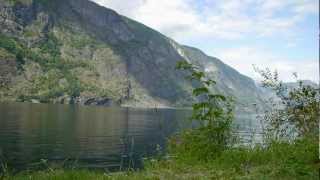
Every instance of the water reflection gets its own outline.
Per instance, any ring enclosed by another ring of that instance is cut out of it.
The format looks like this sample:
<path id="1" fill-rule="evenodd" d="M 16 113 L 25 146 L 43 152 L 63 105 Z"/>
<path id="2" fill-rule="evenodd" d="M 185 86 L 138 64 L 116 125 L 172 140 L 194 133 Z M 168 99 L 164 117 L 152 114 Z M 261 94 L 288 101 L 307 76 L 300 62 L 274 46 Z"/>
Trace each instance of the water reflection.
<path id="1" fill-rule="evenodd" d="M 52 162 L 62 163 L 73 166 L 91 168 L 107 168 L 111 170 L 119 170 L 120 167 L 140 167 L 142 157 L 148 157 L 157 154 L 157 146 L 165 148 L 167 137 L 180 130 L 189 126 L 186 120 L 192 113 L 188 110 L 180 110 L 166 109 L 154 110 L 121 108 L 87 107 L 59 105 L 17 103 L 10 103 L 8 104 L 0 104 L 0 160 L 5 162 L 11 167 L 18 169 L 33 168 L 35 162 L 40 162 L 42 158 Z M 235 124 L 241 132 L 238 136 L 248 137 L 247 131 L 253 128 L 259 131 L 259 122 L 257 122 L 254 113 L 244 112 L 237 112 Z M 262 138 L 258 136 L 258 140 Z"/>
<path id="2" fill-rule="evenodd" d="M 0 104 L 0 147 L 2 154 L 2 160 L 5 160 L 11 167 L 20 168 L 25 168 L 34 162 L 38 162 L 42 159 L 47 159 L 51 161 L 63 161 L 67 159 L 71 161 L 77 160 L 77 165 L 83 167 L 101 168 L 112 167 L 117 168 L 122 162 L 125 167 L 129 162 L 128 157 L 134 158 L 134 166 L 139 166 L 139 160 L 143 157 L 152 155 L 156 153 L 157 145 L 164 147 L 167 137 L 187 125 L 182 121 L 190 115 L 189 111 L 183 110 L 160 110 L 156 111 L 152 110 L 119 108 L 84 107 L 57 105 L 11 103 L 9 104 Z"/>

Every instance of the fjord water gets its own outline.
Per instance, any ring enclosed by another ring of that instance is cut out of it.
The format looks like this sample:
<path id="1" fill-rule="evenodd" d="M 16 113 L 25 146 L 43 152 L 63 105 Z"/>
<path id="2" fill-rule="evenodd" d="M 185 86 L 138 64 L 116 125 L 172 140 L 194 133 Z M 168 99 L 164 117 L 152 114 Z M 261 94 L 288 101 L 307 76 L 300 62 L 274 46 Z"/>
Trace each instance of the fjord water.
<path id="1" fill-rule="evenodd" d="M 183 128 L 180 120 L 187 118 L 189 111 L 164 109 L 154 110 L 121 108 L 87 107 L 60 105 L 38 104 L 11 103 L 9 104 L 0 104 L 0 156 L 3 161 L 16 168 L 25 168 L 44 160 L 59 162 L 69 162 L 76 163 L 76 166 L 92 168 L 116 168 L 120 166 L 128 166 L 128 161 L 132 160 L 131 166 L 139 166 L 139 161 L 142 157 L 146 157 L 156 154 L 160 147 L 164 147 L 167 137 L 181 128 Z"/>
<path id="2" fill-rule="evenodd" d="M 91 107 L 64 105 L 36 104 L 22 103 L 10 103 L 8 104 L 0 104 L 0 163 L 6 163 L 10 167 L 17 169 L 23 169 L 43 166 L 45 161 L 58 163 L 63 165 L 89 168 L 99 168 L 118 169 L 122 167 L 140 167 L 142 158 L 156 155 L 165 148 L 167 137 L 190 125 L 186 120 L 191 114 L 190 110 L 166 109 L 138 109 L 111 107 Z M 248 124 L 244 120 L 251 117 L 243 117 L 240 124 Z M 241 129 L 247 129 L 243 125 Z"/>

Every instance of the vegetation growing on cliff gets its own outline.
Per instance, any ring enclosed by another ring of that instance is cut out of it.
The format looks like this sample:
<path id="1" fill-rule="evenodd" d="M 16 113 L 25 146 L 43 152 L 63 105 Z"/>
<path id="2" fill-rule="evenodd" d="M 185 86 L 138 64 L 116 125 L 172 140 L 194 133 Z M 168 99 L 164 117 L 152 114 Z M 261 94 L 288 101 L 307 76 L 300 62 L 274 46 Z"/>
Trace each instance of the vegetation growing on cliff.
<path id="1" fill-rule="evenodd" d="M 10 53 L 15 56 L 17 63 L 17 67 L 20 71 L 21 70 L 23 65 L 25 62 L 25 61 L 24 57 L 27 56 L 28 53 L 25 51 L 23 47 L 12 38 L 10 38 L 2 34 L 0 34 L 0 48 L 2 48 L 6 50 Z"/>
<path id="2" fill-rule="evenodd" d="M 5 49 L 13 55 L 14 55 L 16 60 L 17 68 L 20 72 L 24 71 L 24 66 L 27 60 L 30 60 L 37 64 L 39 64 L 41 69 L 44 73 L 40 76 L 36 76 L 33 78 L 29 79 L 29 81 L 32 85 L 28 86 L 27 92 L 23 92 L 17 94 L 20 101 L 28 101 L 31 99 L 36 99 L 42 102 L 48 102 L 55 98 L 59 97 L 65 93 L 73 97 L 77 97 L 82 90 L 80 82 L 77 78 L 70 73 L 70 70 L 77 67 L 87 66 L 84 64 L 73 62 L 68 61 L 63 59 L 60 55 L 59 43 L 57 39 L 53 34 L 49 34 L 46 40 L 45 40 L 39 45 L 40 49 L 40 52 L 34 49 L 29 48 L 15 40 L 16 39 L 1 34 L 0 41 L 0 47 Z M 61 79 L 65 79 L 67 82 L 66 86 L 61 86 L 59 82 Z"/>
<path id="3" fill-rule="evenodd" d="M 42 3 L 44 5 L 48 5 L 46 4 L 50 3 L 50 0 L 4 0 L 11 3 L 14 5 L 16 5 L 18 3 L 26 4 L 27 5 L 33 2 Z"/>

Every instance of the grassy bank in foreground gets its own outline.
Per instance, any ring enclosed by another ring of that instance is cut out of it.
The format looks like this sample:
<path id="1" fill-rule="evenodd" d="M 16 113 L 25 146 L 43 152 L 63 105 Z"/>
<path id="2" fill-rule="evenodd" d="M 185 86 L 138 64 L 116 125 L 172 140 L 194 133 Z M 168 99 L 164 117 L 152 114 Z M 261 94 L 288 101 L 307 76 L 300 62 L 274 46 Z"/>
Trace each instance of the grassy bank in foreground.
<path id="1" fill-rule="evenodd" d="M 27 179 L 40 180 L 46 179 L 53 180 L 57 179 L 65 180 L 74 179 L 78 180 L 97 179 L 126 179 L 130 180 L 157 179 L 171 180 L 182 179 L 267 179 L 318 179 L 319 160 L 318 159 L 318 145 L 314 140 L 304 139 L 290 144 L 277 142 L 271 143 L 269 147 L 265 148 L 260 147 L 250 148 L 233 148 L 225 151 L 218 157 L 202 161 L 191 157 L 186 159 L 186 156 L 182 154 L 174 154 L 165 160 L 151 160 L 146 163 L 145 170 L 128 172 L 108 173 L 95 171 L 83 170 L 67 170 L 61 169 L 49 170 L 38 172 L 23 172 L 13 176 L 7 175 L 2 179 L 9 180 L 23 180 Z"/>

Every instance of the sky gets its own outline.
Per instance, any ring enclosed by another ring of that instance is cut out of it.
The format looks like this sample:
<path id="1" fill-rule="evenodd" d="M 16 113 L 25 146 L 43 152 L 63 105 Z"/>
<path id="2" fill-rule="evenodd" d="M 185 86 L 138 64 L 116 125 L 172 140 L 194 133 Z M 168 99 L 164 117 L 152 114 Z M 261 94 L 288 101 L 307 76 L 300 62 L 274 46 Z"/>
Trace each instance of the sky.
<path id="1" fill-rule="evenodd" d="M 319 0 L 92 0 L 101 5 L 115 10 L 119 13 L 142 23 L 160 32 L 182 44 L 199 48 L 207 54 L 216 57 L 237 70 L 241 73 L 250 77 L 256 80 L 260 80 L 260 76 L 254 71 L 253 65 L 262 68 L 268 68 L 279 71 L 280 78 L 284 81 L 294 81 L 292 73 L 297 72 L 300 79 L 307 79 L 315 82 L 319 81 Z"/>

